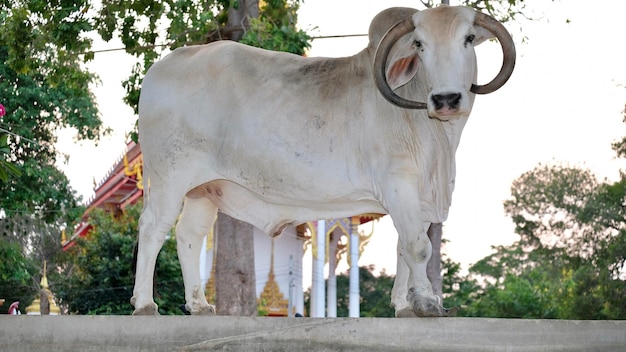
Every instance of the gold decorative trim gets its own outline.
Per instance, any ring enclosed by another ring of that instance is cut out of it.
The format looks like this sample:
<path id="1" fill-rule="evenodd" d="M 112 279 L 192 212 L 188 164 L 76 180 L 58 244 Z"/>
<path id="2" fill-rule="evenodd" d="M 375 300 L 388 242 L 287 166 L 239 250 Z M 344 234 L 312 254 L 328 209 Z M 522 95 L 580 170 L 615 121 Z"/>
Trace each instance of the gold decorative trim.
<path id="1" fill-rule="evenodd" d="M 137 183 L 136 185 L 138 189 L 143 190 L 143 177 L 142 173 L 143 159 L 142 155 L 139 156 L 137 161 L 132 165 L 132 170 L 130 165 L 129 165 L 127 153 L 125 153 L 123 158 L 124 166 L 124 174 L 129 177 L 136 176 Z"/>

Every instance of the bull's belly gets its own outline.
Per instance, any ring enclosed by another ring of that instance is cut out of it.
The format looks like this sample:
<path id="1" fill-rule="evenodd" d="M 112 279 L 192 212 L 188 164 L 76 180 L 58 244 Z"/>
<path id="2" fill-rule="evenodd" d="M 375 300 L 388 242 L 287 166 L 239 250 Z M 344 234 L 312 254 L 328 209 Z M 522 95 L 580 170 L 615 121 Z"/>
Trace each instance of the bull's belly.
<path id="1" fill-rule="evenodd" d="M 362 191 L 358 192 L 335 194 L 332 198 L 326 194 L 327 190 L 322 193 L 312 190 L 305 196 L 296 197 L 287 190 L 280 192 L 269 190 L 254 190 L 226 180 L 215 180 L 204 184 L 195 188 L 186 195 L 191 198 L 206 197 L 222 212 L 228 215 L 251 224 L 270 235 L 278 235 L 286 225 L 297 225 L 309 221 L 324 219 L 340 218 L 367 213 L 387 213 L 373 196 Z"/>

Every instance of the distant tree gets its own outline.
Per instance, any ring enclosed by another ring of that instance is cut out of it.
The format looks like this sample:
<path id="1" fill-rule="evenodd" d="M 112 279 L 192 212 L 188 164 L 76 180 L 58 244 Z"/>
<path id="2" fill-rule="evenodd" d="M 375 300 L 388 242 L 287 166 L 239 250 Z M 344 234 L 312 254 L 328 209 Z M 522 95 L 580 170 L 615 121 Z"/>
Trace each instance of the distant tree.
<path id="1" fill-rule="evenodd" d="M 178 47 L 205 43 L 223 39 L 241 40 L 246 44 L 264 48 L 302 54 L 309 44 L 311 38 L 302 30 L 296 27 L 297 13 L 301 0 L 270 0 L 261 2 L 261 7 L 258 1 L 204 0 L 132 0 L 120 2 L 104 2 L 98 11 L 99 15 L 95 19 L 95 26 L 103 39 L 109 41 L 119 33 L 126 52 L 137 57 L 138 61 L 132 69 L 129 78 L 122 83 L 126 91 L 125 102 L 137 112 L 140 88 L 143 77 L 148 68 L 166 53 Z"/>
<path id="2" fill-rule="evenodd" d="M 0 284 L 2 291 L 14 288 L 6 297 L 19 297 L 22 308 L 37 294 L 39 282 L 35 280 L 45 259 L 50 268 L 55 268 L 54 257 L 59 250 L 62 230 L 72 227 L 85 209 L 79 205 L 80 199 L 71 187 L 67 178 L 56 166 L 56 161 L 68 157 L 59 153 L 55 146 L 58 131 L 63 128 L 74 128 L 78 140 L 87 139 L 96 140 L 106 132 L 98 113 L 95 99 L 88 86 L 97 82 L 97 77 L 85 68 L 84 63 L 94 57 L 86 52 L 92 45 L 86 34 L 92 30 L 86 10 L 89 5 L 87 1 L 75 1 L 67 2 L 34 0 L 30 1 L 9 0 L 0 2 L 0 96 L 1 111 L 0 130 L 0 203 L 2 242 L 3 253 L 1 261 L 6 265 L 2 275 L 10 280 Z"/>
<path id="3" fill-rule="evenodd" d="M 482 259 L 470 268 L 470 277 L 460 282 L 461 288 L 464 284 L 469 290 L 454 290 L 451 296 L 460 303 L 461 309 L 457 315 L 461 316 L 493 317 L 514 318 L 557 318 L 557 311 L 559 307 L 558 296 L 560 277 L 560 265 L 552 263 L 550 267 L 535 266 L 533 261 L 528 260 L 521 247 L 515 244 L 509 247 L 503 246 L 497 247 L 497 252 Z M 544 260 L 533 255 L 534 260 Z M 534 265 L 525 266 L 531 263 Z"/>
<path id="4" fill-rule="evenodd" d="M 57 2 L 8 0 L 0 3 L 0 16 L 2 23 L 0 34 L 0 103 L 4 106 L 5 114 L 0 123 L 0 127 L 7 132 L 3 153 L 6 159 L 21 170 L 21 174 L 8 179 L 0 189 L 0 207 L 9 218 L 17 214 L 29 214 L 50 223 L 62 218 L 64 222 L 73 221 L 83 210 L 74 211 L 77 207 L 77 196 L 65 176 L 55 165 L 59 154 L 55 148 L 56 134 L 59 129 L 67 127 L 76 129 L 76 139 L 98 139 L 105 131 L 98 113 L 95 98 L 89 89 L 89 85 L 97 82 L 97 76 L 85 69 L 84 64 L 94 56 L 88 53 L 92 42 L 86 35 L 92 28 L 86 10 L 89 5 L 88 1 Z"/>
<path id="5" fill-rule="evenodd" d="M 480 260 L 470 268 L 470 276 L 456 284 L 448 294 L 450 299 L 465 307 L 458 314 L 468 316 L 531 318 L 588 319 L 626 319 L 626 232 L 626 173 L 622 171 L 617 182 L 599 181 L 589 170 L 563 165 L 540 165 L 523 174 L 512 183 L 511 198 L 504 202 L 506 214 L 512 218 L 519 240 L 512 245 L 494 247 L 494 253 Z M 626 136 L 611 145 L 619 157 L 626 158 Z M 462 286 L 472 287 L 466 291 Z M 626 109 L 623 117 L 626 124 Z"/>
<path id="6" fill-rule="evenodd" d="M 9 146 L 8 142 L 9 138 L 9 134 L 5 133 L 0 133 L 0 182 L 7 182 L 10 177 L 18 177 L 21 175 L 21 171 L 18 166 L 16 166 L 12 160 Z"/>
<path id="7" fill-rule="evenodd" d="M 461 0 L 460 5 L 472 7 L 477 10 L 488 14 L 503 23 L 516 20 L 520 17 L 528 18 L 526 7 L 526 5 L 523 0 Z M 430 8 L 443 4 L 450 4 L 450 0 L 419 0 L 425 7 Z"/>
<path id="8" fill-rule="evenodd" d="M 454 307 L 458 307 L 464 309 L 471 303 L 479 289 L 478 282 L 474 279 L 466 276 L 461 273 L 461 264 L 453 261 L 451 259 L 444 256 L 441 265 L 443 274 L 442 283 L 442 287 L 444 306 L 449 308 Z M 457 313 L 457 315 L 462 315 L 461 313 Z"/>
<path id="9" fill-rule="evenodd" d="M 249 21 L 249 26 L 239 41 L 245 44 L 270 50 L 292 53 L 298 55 L 304 55 L 306 50 L 310 47 L 311 37 L 304 30 L 296 28 L 297 14 L 301 0 L 272 0 L 270 1 L 264 1 L 259 10 L 258 18 L 252 17 Z"/>
<path id="10" fill-rule="evenodd" d="M 373 273 L 375 269 L 374 265 L 362 266 L 359 271 L 359 291 L 361 296 L 360 305 L 360 313 L 361 317 L 394 317 L 395 311 L 390 305 L 391 290 L 395 276 L 390 276 L 383 269 L 377 277 Z M 349 271 L 338 276 L 337 293 L 338 291 L 338 315 L 341 310 L 343 316 L 348 316 L 349 308 Z M 339 278 L 339 277 L 341 277 L 341 284 Z M 339 297 L 343 297 L 340 301 Z"/>
<path id="11" fill-rule="evenodd" d="M 626 214 L 624 203 L 626 196 L 626 179 L 622 173 L 622 180 L 612 184 L 598 182 L 588 170 L 557 165 L 549 166 L 541 165 L 514 181 L 512 188 L 512 199 L 505 201 L 505 209 L 516 225 L 516 232 L 521 239 L 512 245 L 495 247 L 496 252 L 479 261 L 470 268 L 470 277 L 464 283 L 477 290 L 468 292 L 457 289 L 452 291 L 451 298 L 466 306 L 458 314 L 468 316 L 527 318 L 598 319 L 626 319 L 626 304 L 623 298 L 626 291 L 626 273 L 624 264 L 626 253 Z"/>
<path id="12" fill-rule="evenodd" d="M 512 198 L 504 203 L 506 213 L 511 217 L 516 226 L 516 233 L 521 236 L 521 243 L 531 247 L 535 250 L 551 250 L 556 247 L 564 249 L 569 255 L 580 256 L 591 254 L 596 241 L 600 235 L 589 221 L 581 221 L 581 215 L 585 214 L 585 209 L 597 193 L 599 185 L 597 179 L 589 170 L 557 165 L 552 166 L 540 165 L 533 170 L 525 173 L 515 180 L 511 188 Z"/>
<path id="13" fill-rule="evenodd" d="M 67 252 L 59 254 L 64 256 L 64 260 L 57 260 L 65 263 L 59 272 L 53 273 L 49 276 L 53 291 L 67 307 L 70 314 L 129 314 L 132 310 L 129 300 L 132 295 L 134 277 L 131 266 L 137 235 L 137 222 L 141 208 L 140 204 L 125 208 L 123 213 L 117 216 L 97 209 L 90 213 L 89 223 L 94 227 L 85 239 L 78 238 L 75 245 Z M 183 314 L 179 307 L 184 300 L 182 278 L 179 264 L 177 259 L 175 239 L 171 236 L 166 240 L 157 260 L 156 278 L 156 300 L 161 314 Z"/>
<path id="14" fill-rule="evenodd" d="M 38 271 L 38 265 L 29 257 L 24 254 L 20 244 L 16 241 L 12 241 L 4 236 L 0 236 L 0 297 L 6 300 L 5 304 L 0 308 L 0 314 L 6 314 L 11 303 L 15 301 L 20 301 L 20 307 L 26 307 L 31 303 L 37 288 L 33 279 L 32 279 Z"/>
<path id="15" fill-rule="evenodd" d="M 57 255 L 61 249 L 61 241 L 63 224 L 59 221 L 52 223 L 47 223 L 44 219 L 25 213 L 23 214 L 12 214 L 12 216 L 0 217 L 0 228 L 3 232 L 0 236 L 0 267 L 0 278 L 0 297 L 20 301 L 20 307 L 26 307 L 39 293 L 39 285 L 42 272 L 41 271 L 44 262 L 48 262 L 48 267 L 55 268 Z"/>
<path id="16" fill-rule="evenodd" d="M 375 265 L 359 267 L 360 317 L 393 317 L 395 313 L 394 309 L 390 305 L 390 298 L 393 281 L 395 276 L 386 274 L 387 273 L 383 270 L 378 277 L 374 275 Z M 349 270 L 347 272 L 337 275 L 337 317 L 349 317 Z M 305 306 L 310 306 L 310 287 L 305 293 Z M 327 279 L 325 284 L 327 285 Z"/>

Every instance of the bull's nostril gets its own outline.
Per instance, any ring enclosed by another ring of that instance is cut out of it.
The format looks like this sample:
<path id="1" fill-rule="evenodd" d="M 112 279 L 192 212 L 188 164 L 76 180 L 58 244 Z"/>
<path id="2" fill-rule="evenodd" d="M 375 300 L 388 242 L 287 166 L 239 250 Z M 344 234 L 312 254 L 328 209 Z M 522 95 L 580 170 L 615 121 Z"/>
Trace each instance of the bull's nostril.
<path id="1" fill-rule="evenodd" d="M 435 110 L 439 110 L 443 107 L 444 103 L 443 102 L 443 95 L 436 94 L 438 95 L 432 95 L 431 99 L 435 107 Z"/>
<path id="2" fill-rule="evenodd" d="M 447 106 L 450 109 L 457 109 L 460 103 L 462 97 L 460 93 L 450 93 L 448 94 L 434 94 L 431 98 L 436 110 L 439 110 Z"/>
<path id="3" fill-rule="evenodd" d="M 461 98 L 461 94 L 459 93 L 454 93 L 449 95 L 450 96 L 449 101 L 449 106 L 452 108 L 458 108 Z"/>

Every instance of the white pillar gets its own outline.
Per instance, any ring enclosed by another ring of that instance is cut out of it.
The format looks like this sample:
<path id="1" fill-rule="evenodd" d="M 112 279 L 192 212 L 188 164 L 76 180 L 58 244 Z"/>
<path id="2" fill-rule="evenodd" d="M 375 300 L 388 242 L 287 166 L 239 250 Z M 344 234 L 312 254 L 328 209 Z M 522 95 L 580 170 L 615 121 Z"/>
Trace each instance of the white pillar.
<path id="1" fill-rule="evenodd" d="M 338 239 L 341 234 L 339 229 L 335 228 L 329 236 L 329 242 L 328 246 L 329 250 L 329 256 L 328 260 L 329 264 L 329 271 L 327 289 L 327 317 L 337 317 L 337 290 L 336 267 L 337 266 L 336 259 L 337 245 Z"/>
<path id="2" fill-rule="evenodd" d="M 325 285 L 324 274 L 326 239 L 326 225 L 324 220 L 319 220 L 317 223 L 317 227 L 314 248 L 312 271 L 311 310 L 311 317 L 325 317 Z"/>
<path id="3" fill-rule="evenodd" d="M 293 270 L 293 255 L 289 255 L 289 262 L 288 285 L 288 308 L 287 315 L 288 317 L 292 317 L 293 315 L 294 299 L 295 299 L 294 294 L 295 282 Z"/>
<path id="4" fill-rule="evenodd" d="M 293 252 L 296 253 L 295 258 L 299 258 L 294 261 L 295 274 L 297 273 L 296 277 L 295 286 L 295 302 L 296 313 L 303 314 L 305 313 L 304 304 L 303 274 L 303 264 L 302 260 L 304 252 L 303 247 L 303 241 L 296 241 L 296 250 Z"/>
<path id="5" fill-rule="evenodd" d="M 359 276 L 359 268 L 358 264 L 359 254 L 359 236 L 356 221 L 352 220 L 349 245 L 350 257 L 349 295 L 349 317 L 360 317 L 360 309 Z"/>

